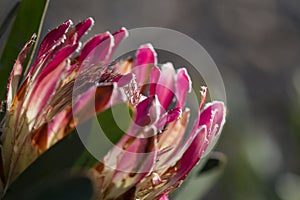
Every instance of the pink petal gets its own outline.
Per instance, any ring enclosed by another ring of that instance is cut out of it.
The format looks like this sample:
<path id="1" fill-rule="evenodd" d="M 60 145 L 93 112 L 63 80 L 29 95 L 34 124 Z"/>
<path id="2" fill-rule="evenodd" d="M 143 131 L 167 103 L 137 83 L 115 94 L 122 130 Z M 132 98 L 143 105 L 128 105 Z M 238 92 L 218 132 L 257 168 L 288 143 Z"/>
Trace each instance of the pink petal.
<path id="1" fill-rule="evenodd" d="M 143 86 L 148 78 L 151 68 L 157 64 L 157 56 L 155 51 L 152 45 L 150 44 L 147 44 L 143 45 L 137 50 L 136 55 L 135 65 L 134 66 L 133 71 L 136 75 L 137 83 L 141 86 Z"/>
<path id="2" fill-rule="evenodd" d="M 114 90 L 117 87 L 113 84 L 108 84 L 110 85 L 101 85 L 89 88 L 86 92 L 82 93 L 80 97 L 75 101 L 75 105 L 73 107 L 73 112 L 75 117 L 78 118 L 80 123 L 81 123 L 107 108 L 108 105 L 111 106 L 110 103 Z"/>
<path id="3" fill-rule="evenodd" d="M 71 114 L 69 110 L 63 110 L 58 114 L 49 122 L 44 124 L 40 127 L 38 129 L 35 133 L 32 140 L 33 144 L 37 147 L 40 153 L 42 153 L 59 140 L 65 136 L 65 130 L 71 118 Z"/>
<path id="4" fill-rule="evenodd" d="M 89 30 L 94 23 L 93 19 L 91 18 L 87 18 L 86 20 L 79 23 L 74 27 L 73 27 L 70 29 L 68 31 L 65 35 L 66 35 L 66 39 L 65 39 L 61 48 L 65 47 L 65 46 L 74 44 L 79 42 L 80 38 Z"/>
<path id="5" fill-rule="evenodd" d="M 34 83 L 33 89 L 26 99 L 25 104 L 26 105 L 28 104 L 27 111 L 27 115 L 29 122 L 37 116 L 47 103 L 55 90 L 60 81 L 62 76 L 62 72 L 65 70 L 68 63 L 66 59 L 78 48 L 78 44 L 66 47 L 58 52 L 53 59 L 45 68 L 37 78 Z"/>
<path id="6" fill-rule="evenodd" d="M 113 105 L 118 104 L 116 103 L 121 103 L 128 102 L 127 99 L 126 94 L 125 96 L 124 91 L 119 88 L 115 85 L 114 84 L 114 89 L 111 97 L 110 100 L 109 104 L 107 104 L 106 108 L 111 107 Z"/>
<path id="7" fill-rule="evenodd" d="M 69 20 L 67 21 L 58 27 L 47 34 L 41 43 L 37 57 L 38 58 L 42 56 L 44 54 L 54 46 L 55 46 L 57 42 L 61 40 L 64 36 L 64 35 L 72 24 L 72 22 L 73 21 Z"/>
<path id="8" fill-rule="evenodd" d="M 183 108 L 185 104 L 186 98 L 187 93 L 190 92 L 191 88 L 191 83 L 192 83 L 188 74 L 185 68 L 182 68 L 177 71 L 177 78 L 176 89 L 177 105 L 178 107 Z"/>
<path id="9" fill-rule="evenodd" d="M 173 172 L 171 176 L 167 179 L 170 180 L 163 186 L 155 191 L 155 197 L 158 197 L 171 191 L 175 188 L 179 186 L 182 180 L 185 179 L 188 174 L 191 170 L 197 163 L 200 159 L 203 152 L 203 144 L 205 141 L 206 131 L 206 127 L 204 126 L 199 129 L 193 135 L 192 141 L 189 146 L 184 153 L 181 158 L 176 164 L 176 168 L 177 168 L 176 172 Z M 149 199 L 156 199 L 153 197 L 149 197 Z M 168 171 L 165 172 L 168 173 Z"/>
<path id="10" fill-rule="evenodd" d="M 141 46 L 140 47 L 137 51 L 136 56 L 136 67 L 141 66 L 139 65 L 150 64 L 157 64 L 157 58 L 156 60 L 157 55 L 152 45 L 150 44 L 145 44 Z"/>
<path id="11" fill-rule="evenodd" d="M 108 32 L 98 35 L 89 40 L 84 46 L 78 59 L 79 63 L 84 61 L 83 65 L 86 66 L 94 64 L 106 64 L 110 62 L 111 55 L 117 47 L 119 44 L 128 34 L 127 30 L 125 28 L 121 28 L 120 30 L 112 35 Z"/>
<path id="12" fill-rule="evenodd" d="M 19 54 L 17 58 L 12 71 L 10 75 L 8 86 L 7 99 L 7 109 L 10 110 L 11 105 L 17 91 L 19 83 L 19 80 L 22 74 L 23 67 L 24 61 L 25 61 L 28 54 L 31 49 L 32 45 L 33 44 L 36 37 L 36 35 L 33 35 L 31 38 L 25 45 Z"/>
<path id="13" fill-rule="evenodd" d="M 156 125 L 157 129 L 161 129 L 166 125 L 176 120 L 181 116 L 182 110 L 179 108 L 174 108 L 176 109 L 172 109 L 165 113 L 160 117 L 160 119 Z"/>
<path id="14" fill-rule="evenodd" d="M 116 82 L 118 86 L 119 87 L 123 87 L 127 85 L 131 82 L 133 78 L 133 74 L 131 73 L 129 73 L 125 75 L 119 76 L 112 81 L 112 82 Z"/>
<path id="15" fill-rule="evenodd" d="M 140 126 L 144 126 L 155 123 L 159 119 L 161 110 L 161 108 L 157 99 L 157 96 L 151 96 L 142 101 L 136 106 L 136 110 L 135 123 Z"/>
<path id="16" fill-rule="evenodd" d="M 153 167 L 155 162 L 156 154 L 156 137 L 154 136 L 152 137 L 144 138 L 124 137 L 127 138 L 126 142 L 123 141 L 118 144 L 119 147 L 123 142 L 122 148 L 119 154 L 119 159 L 117 165 L 117 171 L 114 176 L 113 180 L 117 180 L 124 172 L 129 173 L 141 173 L 140 175 L 144 176 L 149 173 Z"/>
<path id="17" fill-rule="evenodd" d="M 206 105 L 206 108 L 201 112 L 200 116 L 196 121 L 192 129 L 192 130 L 184 144 L 177 145 L 173 151 L 171 151 L 172 155 L 168 157 L 173 158 L 168 160 L 166 157 L 170 152 L 166 153 L 166 155 L 164 155 L 166 162 L 164 163 L 171 163 L 175 161 L 180 159 L 185 151 L 189 148 L 195 136 L 201 127 L 206 127 L 206 132 L 205 141 L 200 145 L 203 145 L 201 155 L 203 152 L 205 157 L 208 154 L 215 144 L 218 137 L 217 135 L 220 133 L 225 122 L 225 107 L 223 103 L 221 102 L 213 102 L 211 103 Z M 219 108 L 220 112 L 212 111 Z M 214 127 L 211 130 L 210 127 Z M 185 133 L 183 133 L 179 135 L 183 135 Z M 216 114 L 213 114 L 212 116 L 212 112 Z M 220 119 L 220 115 L 221 117 L 223 119 Z M 204 113 L 203 117 L 202 113 Z M 216 124 L 219 123 L 219 125 Z M 167 129 L 168 131 L 168 126 Z M 162 143 L 165 145 L 163 142 Z"/>
<path id="18" fill-rule="evenodd" d="M 204 109 L 203 110 L 200 115 L 200 118 L 198 126 L 200 126 L 204 125 L 207 127 L 208 133 L 211 133 L 213 129 L 213 127 L 217 125 L 218 126 L 218 130 L 215 134 L 215 135 L 219 134 L 224 123 L 226 113 L 224 112 L 226 111 L 225 106 L 223 102 L 215 101 L 212 102 L 207 104 L 206 104 Z"/>
<path id="19" fill-rule="evenodd" d="M 111 151 L 109 152 L 105 158 L 105 164 L 110 167 L 116 167 L 113 174 L 112 179 L 105 177 L 104 183 L 104 187 L 111 185 L 113 186 L 109 187 L 110 192 L 106 199 L 114 199 L 128 190 L 140 182 L 143 178 L 147 176 L 149 172 L 153 169 L 155 162 L 157 154 L 157 141 L 155 135 L 151 137 L 145 138 L 136 138 L 129 135 L 125 135 Z"/>
<path id="20" fill-rule="evenodd" d="M 160 200 L 169 200 L 168 196 L 169 195 L 165 194 L 158 199 Z"/>
<path id="21" fill-rule="evenodd" d="M 111 50 L 114 44 L 113 37 L 109 32 L 104 32 L 106 33 L 100 34 L 98 35 L 89 40 L 84 46 L 78 59 L 79 62 L 83 62 L 83 64 L 84 68 L 85 68 L 94 64 L 98 64 L 107 60 L 108 56 L 111 52 Z"/>
<path id="22" fill-rule="evenodd" d="M 114 33 L 113 32 L 114 42 L 115 43 L 113 48 L 112 51 L 113 53 L 115 50 L 122 41 L 127 37 L 128 37 L 128 32 L 126 28 L 124 27 L 123 26 L 120 30 Z"/>
<path id="23" fill-rule="evenodd" d="M 190 134 L 188 136 L 184 144 L 181 148 L 178 148 L 179 144 L 176 147 L 173 151 L 172 154 L 172 156 L 168 156 L 172 158 L 167 162 L 173 162 L 180 159 L 184 151 L 188 148 L 196 134 L 200 126 L 200 124 L 199 126 L 201 116 L 199 110 L 199 116 L 196 121 L 195 121 L 192 129 Z M 206 101 L 205 100 L 206 90 L 206 88 L 201 88 L 203 89 L 202 94 L 202 102 Z M 179 135 L 183 135 L 188 121 L 182 123 L 184 124 L 184 128 L 183 132 Z M 186 116 L 187 120 L 189 117 L 190 116 Z M 200 105 L 200 109 L 202 106 L 203 105 Z M 185 95 L 187 91 L 186 89 L 185 93 Z M 189 115 L 189 111 L 185 111 L 188 112 Z M 207 144 L 203 144 L 204 146 Z M 207 141 L 208 140 L 204 141 L 207 142 Z M 185 71 L 184 69 L 183 72 Z M 187 80 L 189 79 L 184 79 Z M 181 143 L 180 145 L 182 145 Z"/>
<path id="24" fill-rule="evenodd" d="M 179 119 L 175 121 L 168 124 L 165 131 L 160 135 L 159 140 L 158 146 L 160 151 L 159 158 L 159 159 L 155 167 L 157 171 L 158 170 L 161 171 L 165 170 L 165 168 L 172 165 L 179 160 L 184 152 L 192 142 L 194 136 L 189 136 L 189 137 L 185 143 L 183 143 L 184 138 L 189 119 L 190 114 L 190 110 L 186 110 Z"/>
<path id="25" fill-rule="evenodd" d="M 175 90 L 174 86 L 175 80 L 175 71 L 173 66 L 171 63 L 167 63 L 163 65 L 162 64 L 162 69 L 161 74 L 156 87 L 156 93 L 160 102 L 164 109 L 167 109 L 170 105 L 173 99 Z"/>
<path id="26" fill-rule="evenodd" d="M 156 94 L 156 89 L 157 85 L 161 72 L 159 68 L 155 66 L 154 66 L 151 71 L 150 76 L 150 83 L 149 92 L 149 96 L 152 96 Z"/>
<path id="27" fill-rule="evenodd" d="M 206 104 L 203 111 L 200 114 L 200 116 L 198 126 L 206 126 L 207 128 L 207 136 L 206 140 L 207 142 L 205 145 L 204 151 L 207 151 L 205 154 L 209 153 L 207 150 L 210 145 L 210 151 L 213 147 L 215 143 L 216 142 L 211 142 L 216 139 L 217 139 L 220 134 L 225 123 L 226 111 L 226 110 L 225 106 L 223 102 L 215 101 L 212 102 L 207 104 Z"/>
<path id="28" fill-rule="evenodd" d="M 79 23 L 75 26 L 75 28 L 77 35 L 77 41 L 79 41 L 84 34 L 93 26 L 94 22 L 94 20 L 90 17 L 88 18 L 84 21 Z"/>
<path id="29" fill-rule="evenodd" d="M 67 32 L 68 28 L 70 27 L 72 23 L 70 20 L 65 23 L 56 29 L 50 32 L 45 38 L 42 43 L 41 47 L 43 51 L 39 51 L 39 55 L 34 63 L 31 68 L 29 74 L 28 72 L 28 76 L 30 76 L 35 73 L 36 74 L 37 74 L 44 69 L 42 68 L 47 65 L 47 64 L 52 58 L 55 54 L 56 52 L 65 47 L 71 45 L 78 43 L 83 34 L 89 30 L 93 24 L 93 18 L 89 18 L 84 21 L 79 23 L 74 27 L 72 28 Z M 69 74 L 71 74 L 71 70 L 70 68 L 68 73 Z M 75 66 L 71 68 L 75 71 Z"/>
<path id="30" fill-rule="evenodd" d="M 180 161 L 180 166 L 177 171 L 173 181 L 178 180 L 183 180 L 191 170 L 197 163 L 200 159 L 203 152 L 204 145 L 206 135 L 207 135 L 206 127 L 204 126 L 202 127 L 196 131 L 195 136 L 192 142 L 189 147 L 185 152 L 182 157 Z"/>
<path id="31" fill-rule="evenodd" d="M 66 38 L 66 33 L 69 28 L 72 24 L 72 20 L 69 20 L 64 23 L 58 27 L 47 34 L 43 40 L 40 46 L 37 57 L 35 61 L 31 67 L 28 73 L 26 78 L 30 77 L 33 75 L 35 76 L 40 73 L 43 69 L 49 62 L 55 54 L 58 51 L 64 47 L 62 44 Z"/>

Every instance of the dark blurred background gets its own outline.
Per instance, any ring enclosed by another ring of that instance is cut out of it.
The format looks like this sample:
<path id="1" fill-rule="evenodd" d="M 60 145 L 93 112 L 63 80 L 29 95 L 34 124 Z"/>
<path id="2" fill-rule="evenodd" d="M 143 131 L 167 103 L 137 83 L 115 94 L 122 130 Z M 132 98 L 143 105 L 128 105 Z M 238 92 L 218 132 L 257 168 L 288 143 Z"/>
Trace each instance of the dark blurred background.
<path id="1" fill-rule="evenodd" d="M 108 30 L 112 32 L 123 26 L 129 29 L 133 28 L 149 26 L 170 28 L 188 35 L 200 43 L 209 53 L 217 65 L 224 80 L 227 94 L 228 112 L 227 122 L 217 149 L 227 155 L 228 163 L 223 175 L 219 178 L 214 186 L 202 199 L 251 200 L 279 199 L 288 200 L 300 200 L 300 194 L 300 56 L 300 1 L 296 0 L 191 0 L 187 1 L 173 0 L 161 0 L 143 1 L 137 0 L 107 1 L 87 0 L 83 1 L 73 0 L 52 1 L 50 3 L 42 33 L 43 37 L 50 30 L 70 18 L 76 23 L 91 15 L 97 21 L 89 36 Z M 0 7 L 0 22 L 14 4 L 15 0 L 1 0 Z"/>

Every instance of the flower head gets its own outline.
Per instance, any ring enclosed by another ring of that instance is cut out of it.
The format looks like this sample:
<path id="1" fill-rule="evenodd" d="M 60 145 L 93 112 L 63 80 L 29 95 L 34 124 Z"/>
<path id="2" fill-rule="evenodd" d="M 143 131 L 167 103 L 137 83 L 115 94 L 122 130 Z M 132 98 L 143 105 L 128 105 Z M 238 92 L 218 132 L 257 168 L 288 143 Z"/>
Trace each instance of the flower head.
<path id="1" fill-rule="evenodd" d="M 86 42 L 80 50 L 80 39 L 90 28 L 93 24 L 93 20 L 89 18 L 73 27 L 71 21 L 67 21 L 52 31 L 45 37 L 40 46 L 35 60 L 21 82 L 20 78 L 23 73 L 23 64 L 34 40 L 34 37 L 27 43 L 18 56 L 9 80 L 7 98 L 7 111 L 3 121 L 2 152 L 3 169 L 1 173 L 2 185 L 7 185 L 12 181 L 41 154 L 77 127 L 75 126 L 92 117 L 93 113 L 100 113 L 113 105 L 120 103 L 126 103 L 133 111 L 133 120 L 125 134 L 106 155 L 102 162 L 93 167 L 90 171 L 90 175 L 95 182 L 95 187 L 98 199 L 168 199 L 167 195 L 180 185 L 190 171 L 202 157 L 209 153 L 220 133 L 224 124 L 226 111 L 224 104 L 217 101 L 205 104 L 206 88 L 202 88 L 201 93 L 202 97 L 197 117 L 191 130 L 187 130 L 190 113 L 189 108 L 185 108 L 187 93 L 191 92 L 191 81 L 185 68 L 175 70 L 171 63 L 159 65 L 157 61 L 157 55 L 151 44 L 146 44 L 139 47 L 134 58 L 129 58 L 114 62 L 110 61 L 111 55 L 120 43 L 128 34 L 126 29 L 122 28 L 114 34 L 107 32 L 95 36 Z"/>

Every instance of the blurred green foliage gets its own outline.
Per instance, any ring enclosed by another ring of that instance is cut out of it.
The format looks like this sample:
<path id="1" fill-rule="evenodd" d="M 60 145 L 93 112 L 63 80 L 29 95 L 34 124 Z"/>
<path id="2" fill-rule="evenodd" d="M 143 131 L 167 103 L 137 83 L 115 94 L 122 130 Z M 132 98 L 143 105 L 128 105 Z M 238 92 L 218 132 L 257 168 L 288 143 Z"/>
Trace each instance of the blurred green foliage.
<path id="1" fill-rule="evenodd" d="M 8 26 L 10 20 L 13 19 L 13 23 L 11 28 L 6 42 L 2 52 L 0 56 L 0 72 L 1 74 L 0 85 L 3 86 L 7 85 L 7 82 L 11 71 L 15 61 L 19 53 L 25 44 L 31 37 L 35 33 L 38 37 L 36 41 L 38 41 L 45 14 L 48 4 L 49 0 L 23 0 L 18 7 L 19 3 L 14 7 L 5 20 L 2 24 L 3 29 L 10 26 Z M 1 86 L 0 93 L 0 100 L 5 99 L 6 95 L 6 88 Z M 31 56 L 30 54 L 28 57 L 30 65 L 30 59 L 32 59 L 34 53 L 34 49 Z M 26 64 L 23 70 L 26 71 Z M 12 15 L 16 14 L 16 16 Z M 3 30 L 0 31 L 3 32 Z"/>

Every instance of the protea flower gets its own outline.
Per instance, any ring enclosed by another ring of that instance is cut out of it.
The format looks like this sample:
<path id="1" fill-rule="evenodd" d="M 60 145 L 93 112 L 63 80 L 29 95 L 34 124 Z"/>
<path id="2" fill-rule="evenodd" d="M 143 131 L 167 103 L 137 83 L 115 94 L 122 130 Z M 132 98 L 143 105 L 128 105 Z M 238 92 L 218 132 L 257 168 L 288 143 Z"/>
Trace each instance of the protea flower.
<path id="1" fill-rule="evenodd" d="M 175 70 L 171 63 L 159 65 L 154 48 L 149 44 L 142 45 L 137 51 L 135 57 L 110 63 L 111 55 L 120 43 L 127 35 L 126 29 L 122 28 L 112 35 L 108 32 L 94 36 L 84 44 L 81 50 L 79 40 L 90 28 L 93 24 L 93 20 L 89 18 L 73 27 L 72 22 L 68 21 L 47 34 L 40 46 L 35 60 L 27 73 L 23 71 L 23 64 L 34 40 L 34 36 L 24 47 L 17 58 L 9 79 L 6 106 L 6 114 L 2 122 L 1 185 L 3 189 L 13 182 L 36 158 L 73 130 L 81 123 L 89 119 L 94 111 L 100 113 L 115 104 L 126 103 L 133 110 L 133 121 L 126 133 L 106 155 L 101 163 L 94 166 L 88 173 L 95 183 L 95 198 L 102 199 L 168 199 L 168 194 L 178 187 L 190 171 L 204 155 L 209 153 L 221 131 L 225 121 L 225 107 L 223 103 L 215 101 L 205 105 L 206 88 L 202 87 L 201 93 L 202 97 L 198 116 L 190 132 L 186 131 L 189 118 L 190 110 L 185 107 L 186 95 L 191 89 L 191 81 L 185 68 Z M 79 83 L 79 87 L 74 87 L 75 82 Z M 23 73 L 23 81 L 19 81 Z M 94 106 L 90 106 L 92 100 Z"/>

